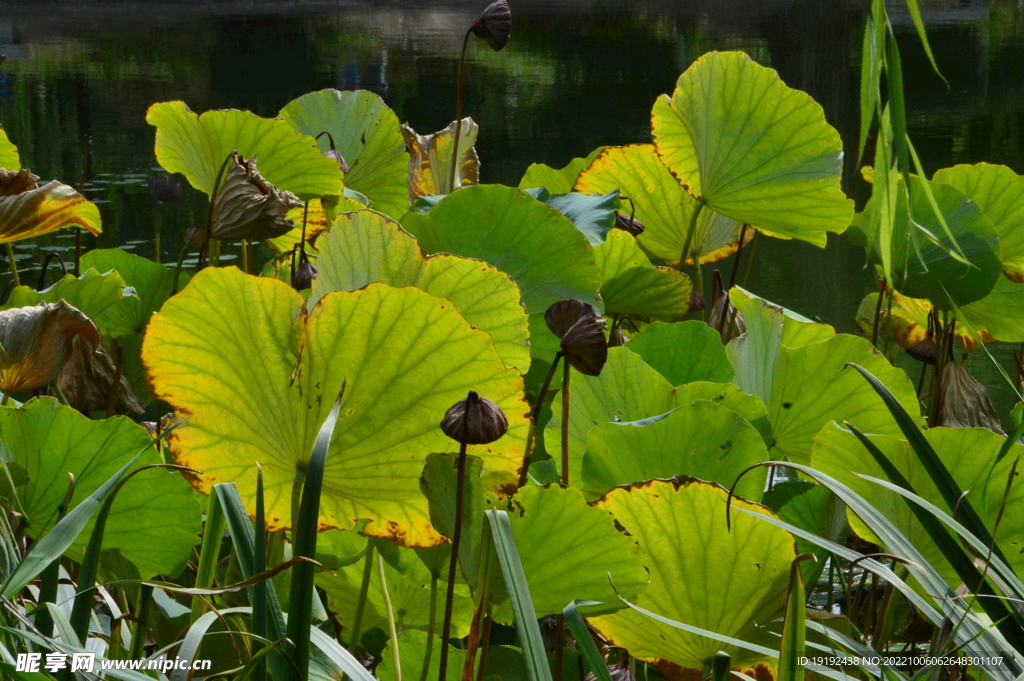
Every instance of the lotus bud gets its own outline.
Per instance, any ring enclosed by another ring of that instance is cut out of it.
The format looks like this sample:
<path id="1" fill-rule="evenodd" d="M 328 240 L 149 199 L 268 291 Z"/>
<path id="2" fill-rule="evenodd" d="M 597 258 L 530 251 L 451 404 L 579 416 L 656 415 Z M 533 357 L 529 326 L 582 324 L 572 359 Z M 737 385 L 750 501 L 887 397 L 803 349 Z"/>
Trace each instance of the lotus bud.
<path id="1" fill-rule="evenodd" d="M 41 303 L 34 307 L 15 308 L 0 312 L 0 391 L 7 395 L 22 393 L 49 385 L 57 380 L 72 354 L 75 338 L 80 336 L 80 342 L 91 346 L 99 342 L 99 332 L 91 320 L 79 310 L 62 300 L 56 303 Z"/>
<path id="2" fill-rule="evenodd" d="M 698 291 L 695 288 L 691 293 L 691 298 L 688 312 L 697 312 L 706 309 L 707 305 L 706 298 Z"/>
<path id="3" fill-rule="evenodd" d="M 318 269 L 315 264 L 307 260 L 296 269 L 292 277 L 292 285 L 296 290 L 301 291 L 311 288 L 313 280 L 318 276 Z"/>
<path id="4" fill-rule="evenodd" d="M 622 329 L 622 325 L 616 325 L 609 334 L 608 347 L 619 347 L 625 345 L 629 340 Z"/>
<path id="5" fill-rule="evenodd" d="M 290 192 L 281 190 L 264 179 L 257 169 L 255 156 L 245 159 L 236 152 L 229 162 L 220 188 L 216 195 L 213 207 L 211 237 L 221 240 L 261 240 L 281 236 L 295 227 L 287 217 L 289 209 L 302 206 L 303 202 Z"/>
<path id="6" fill-rule="evenodd" d="M 186 242 L 185 246 L 187 251 L 192 251 L 200 247 L 204 241 L 205 233 L 204 229 L 196 227 L 190 227 L 186 233 Z"/>
<path id="7" fill-rule="evenodd" d="M 467 445 L 488 444 L 497 440 L 505 434 L 508 428 L 507 419 L 497 404 L 485 398 L 481 398 L 475 391 L 470 391 L 467 398 L 459 401 L 449 409 L 441 423 L 441 428 L 446 435 L 457 442 Z"/>
<path id="8" fill-rule="evenodd" d="M 746 329 L 743 315 L 737 311 L 731 302 L 727 291 L 722 291 L 716 299 L 709 317 L 708 326 L 720 332 L 722 342 L 726 344 L 733 339 L 745 333 Z"/>
<path id="9" fill-rule="evenodd" d="M 182 188 L 174 179 L 169 176 L 157 176 L 150 180 L 148 187 L 149 192 L 152 198 L 159 203 L 166 203 L 173 202 L 182 196 Z"/>
<path id="10" fill-rule="evenodd" d="M 941 371 L 940 382 L 940 403 L 935 426 L 958 427 L 983 427 L 1005 437 L 997 413 L 994 408 L 989 394 L 985 386 L 969 374 L 959 362 L 952 360 L 945 363 Z"/>
<path id="11" fill-rule="evenodd" d="M 588 316 L 596 318 L 598 314 L 593 305 L 576 299 L 569 299 L 553 303 L 545 313 L 545 322 L 552 333 L 561 339 L 572 326 L 582 318 Z"/>
<path id="12" fill-rule="evenodd" d="M 646 229 L 641 221 L 632 216 L 628 216 L 621 213 L 616 212 L 616 219 L 614 224 L 614 228 L 626 231 L 634 236 L 638 236 Z"/>
<path id="13" fill-rule="evenodd" d="M 907 354 L 916 360 L 927 364 L 936 365 L 936 356 L 937 350 L 935 342 L 930 337 L 918 343 L 910 348 L 906 349 Z"/>
<path id="14" fill-rule="evenodd" d="M 607 360 L 608 346 L 601 323 L 594 316 L 584 316 L 575 323 L 565 334 L 562 338 L 560 349 L 567 362 L 581 373 L 590 376 L 598 376 Z"/>
<path id="15" fill-rule="evenodd" d="M 19 171 L 11 171 L 4 169 L 0 169 L 0 196 L 7 197 L 38 189 L 38 181 L 40 178 L 34 174 L 28 169 L 22 169 Z"/>
<path id="16" fill-rule="evenodd" d="M 102 341 L 95 343 L 80 342 L 74 345 L 69 359 L 56 382 L 66 398 L 70 406 L 87 415 L 100 411 L 106 411 L 117 374 L 116 366 Z M 120 376 L 114 404 L 114 412 L 120 414 L 143 414 L 144 410 L 138 402 L 126 377 Z"/>
<path id="17" fill-rule="evenodd" d="M 486 41 L 494 51 L 500 51 L 508 42 L 512 20 L 510 9 L 506 0 L 498 0 L 489 5 L 478 20 L 471 28 L 472 34 Z"/>

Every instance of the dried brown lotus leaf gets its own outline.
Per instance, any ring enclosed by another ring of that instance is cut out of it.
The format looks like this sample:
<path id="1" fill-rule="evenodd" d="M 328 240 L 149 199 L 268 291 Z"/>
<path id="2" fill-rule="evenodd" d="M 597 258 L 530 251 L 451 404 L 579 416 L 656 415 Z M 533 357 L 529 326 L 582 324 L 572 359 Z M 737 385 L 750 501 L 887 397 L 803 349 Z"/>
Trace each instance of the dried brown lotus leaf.
<path id="1" fill-rule="evenodd" d="M 23 169 L 16 171 L 11 171 L 4 169 L 0 169 L 0 195 L 5 197 L 17 195 L 25 192 L 37 189 L 38 185 L 39 176 L 34 174 L 28 169 Z"/>
<path id="2" fill-rule="evenodd" d="M 444 129 L 429 135 L 420 135 L 405 123 L 401 129 L 410 156 L 409 165 L 409 183 L 410 201 L 415 202 L 418 198 L 432 194 L 447 194 L 450 175 L 455 130 L 457 122 L 453 121 Z M 460 128 L 459 151 L 459 165 L 455 180 L 458 187 L 478 184 L 480 162 L 474 147 L 478 132 L 478 125 L 469 117 L 464 117 Z"/>
<path id="3" fill-rule="evenodd" d="M 948 361 L 942 368 L 940 387 L 940 406 L 937 419 L 933 425 L 957 428 L 984 427 L 1000 435 L 1005 436 L 990 396 L 985 386 L 967 372 L 961 364 L 955 361 Z"/>
<path id="4" fill-rule="evenodd" d="M 742 313 L 737 312 L 728 295 L 728 291 L 723 291 L 717 297 L 712 307 L 709 318 L 708 325 L 720 333 L 723 345 L 745 333 L 746 329 L 745 323 Z"/>
<path id="5" fill-rule="evenodd" d="M 607 360 L 608 352 L 608 346 L 602 326 L 596 318 L 591 316 L 585 316 L 575 323 L 563 336 L 561 344 L 561 351 L 567 362 L 581 373 L 591 376 L 598 376 Z"/>
<path id="6" fill-rule="evenodd" d="M 470 28 L 474 35 L 486 41 L 494 51 L 500 51 L 507 43 L 509 38 L 512 20 L 510 9 L 506 0 L 497 0 L 485 8 L 479 20 Z"/>
<path id="7" fill-rule="evenodd" d="M 545 322 L 550 331 L 559 339 L 563 338 L 570 328 L 582 318 L 588 316 L 597 318 L 598 314 L 593 305 L 577 299 L 566 299 L 552 304 L 545 312 Z"/>
<path id="8" fill-rule="evenodd" d="M 72 354 L 76 336 L 80 336 L 80 343 L 91 346 L 99 342 L 99 332 L 93 322 L 79 310 L 62 300 L 56 303 L 42 303 L 33 307 L 14 308 L 0 312 L 0 390 L 5 394 L 18 394 L 46 386 L 57 380 Z"/>
<path id="9" fill-rule="evenodd" d="M 102 233 L 101 219 L 98 208 L 70 186 L 54 181 L 38 186 L 38 177 L 25 170 L 15 173 L 1 170 L 0 183 L 7 182 L 0 190 L 0 243 L 13 242 L 35 237 L 73 225 L 77 225 L 95 235 Z"/>
<path id="10" fill-rule="evenodd" d="M 488 444 L 502 437 L 508 429 L 508 422 L 500 407 L 492 401 L 481 397 L 474 391 L 470 391 L 466 399 L 460 400 L 448 410 L 441 424 L 442 431 L 449 437 L 461 444 L 472 445 Z"/>
<path id="11" fill-rule="evenodd" d="M 228 163 L 221 186 L 214 200 L 211 230 L 211 237 L 221 240 L 236 240 L 247 239 L 253 241 L 278 237 L 290 231 L 294 226 L 287 216 L 289 210 L 303 204 L 293 193 L 279 189 L 265 180 L 257 170 L 256 157 L 244 159 L 236 153 Z"/>
<path id="12" fill-rule="evenodd" d="M 118 369 L 103 342 L 91 343 L 81 341 L 75 344 L 70 357 L 60 374 L 57 383 L 67 400 L 70 406 L 87 415 L 100 411 L 106 411 Z M 143 414 L 144 410 L 138 402 L 126 377 L 122 375 L 119 380 L 119 385 L 113 411 L 118 414 Z"/>

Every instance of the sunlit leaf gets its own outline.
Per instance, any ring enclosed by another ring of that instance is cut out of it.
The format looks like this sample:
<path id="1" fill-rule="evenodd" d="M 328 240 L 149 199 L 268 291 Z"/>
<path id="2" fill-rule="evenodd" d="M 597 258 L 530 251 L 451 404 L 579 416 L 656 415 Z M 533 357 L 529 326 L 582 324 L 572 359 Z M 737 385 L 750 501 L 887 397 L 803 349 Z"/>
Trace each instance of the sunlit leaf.
<path id="1" fill-rule="evenodd" d="M 114 304 L 94 313 L 90 312 L 84 307 L 79 307 L 95 319 L 100 329 L 108 336 L 117 336 L 143 332 L 151 315 L 160 308 L 170 295 L 173 287 L 174 273 L 162 265 L 119 249 L 95 249 L 83 255 L 82 265 L 118 278 L 123 278 L 123 285 L 129 286 L 134 295 L 110 298 Z M 187 281 L 183 275 L 181 283 Z"/>
<path id="2" fill-rule="evenodd" d="M 646 327 L 629 341 L 625 347 L 641 356 L 646 363 L 660 373 L 673 385 L 677 386 L 695 381 L 726 382 L 733 380 L 734 371 L 727 357 L 720 335 L 706 324 L 696 321 L 687 321 L 671 324 L 656 322 Z"/>
<path id="3" fill-rule="evenodd" d="M 885 300 L 879 314 L 879 332 L 881 338 L 888 329 L 891 339 L 904 349 L 911 349 L 928 338 L 928 315 L 935 309 L 928 300 L 911 298 L 894 291 L 891 310 Z M 871 293 L 864 298 L 857 311 L 857 322 L 861 330 L 869 336 L 873 333 L 875 312 L 878 304 L 878 293 Z M 977 349 L 977 344 L 962 323 L 957 322 L 955 334 L 958 341 L 968 350 Z M 985 326 L 975 327 L 972 322 L 972 328 L 983 342 L 991 342 L 993 338 Z M 977 304 L 984 304 L 988 297 Z"/>
<path id="4" fill-rule="evenodd" d="M 408 188 L 410 201 L 414 202 L 417 198 L 433 194 L 448 195 L 455 132 L 457 121 L 453 121 L 445 128 L 429 135 L 419 135 L 406 123 L 400 128 L 409 151 Z M 465 117 L 461 123 L 459 141 L 459 164 L 455 178 L 455 188 L 476 185 L 478 181 L 480 163 L 474 146 L 477 138 L 478 126 L 471 118 Z"/>
<path id="5" fill-rule="evenodd" d="M 95 235 L 101 234 L 102 228 L 100 214 L 97 206 L 69 186 L 54 181 L 13 195 L 0 197 L 0 243 L 12 242 L 37 237 L 70 226 L 77 226 Z"/>
<path id="6" fill-rule="evenodd" d="M 580 172 L 590 165 L 596 156 L 603 151 L 606 147 L 599 147 L 584 158 L 573 158 L 564 168 L 556 169 L 542 163 L 534 163 L 529 166 L 520 181 L 518 188 L 523 189 L 535 187 L 544 187 L 553 194 L 564 194 L 573 191 L 573 187 Z"/>
<path id="7" fill-rule="evenodd" d="M 0 168 L 12 171 L 17 171 L 21 169 L 20 157 L 17 148 L 9 139 L 4 129 L 0 126 Z"/>
<path id="8" fill-rule="evenodd" d="M 552 206 L 564 215 L 585 235 L 592 246 L 600 246 L 614 227 L 616 220 L 616 210 L 619 204 L 619 195 L 617 190 L 610 191 L 605 194 L 584 194 L 576 192 L 569 192 L 562 194 L 553 194 L 544 187 L 524 189 L 527 193 L 542 202 Z"/>
<path id="9" fill-rule="evenodd" d="M 70 274 L 66 275 L 53 285 L 39 292 L 26 285 L 14 288 L 4 305 L 0 309 L 34 306 L 41 302 L 54 303 L 63 300 L 97 322 L 110 307 L 132 299 L 138 300 L 131 289 L 126 292 L 126 283 L 120 274 L 102 266 L 94 268 L 84 257 L 82 264 L 84 272 L 77 278 Z M 105 327 L 100 323 L 100 329 L 106 331 Z"/>
<path id="10" fill-rule="evenodd" d="M 601 295 L 607 315 L 633 315 L 671 321 L 682 318 L 689 308 L 692 290 L 692 285 L 689 277 L 679 271 L 654 266 L 636 243 L 636 238 L 623 230 L 613 230 L 608 234 L 604 243 L 594 249 L 596 263 L 602 274 Z"/>
<path id="11" fill-rule="evenodd" d="M 72 356 L 75 340 L 93 346 L 100 341 L 99 332 L 91 320 L 80 311 L 63 300 L 53 303 L 42 303 L 33 306 L 8 309 L 0 312 L 0 390 L 7 396 L 46 387 L 56 381 Z"/>

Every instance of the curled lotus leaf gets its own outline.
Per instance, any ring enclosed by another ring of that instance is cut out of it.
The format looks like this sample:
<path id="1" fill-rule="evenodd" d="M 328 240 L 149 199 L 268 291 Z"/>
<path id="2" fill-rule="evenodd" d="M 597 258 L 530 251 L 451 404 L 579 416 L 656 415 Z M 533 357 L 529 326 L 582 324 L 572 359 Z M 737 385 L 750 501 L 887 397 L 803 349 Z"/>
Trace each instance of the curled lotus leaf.
<path id="1" fill-rule="evenodd" d="M 527 169 L 518 185 L 520 189 L 543 187 L 553 194 L 567 194 L 572 192 L 578 176 L 585 168 L 589 167 L 595 158 L 606 148 L 600 146 L 585 157 L 573 158 L 564 168 L 556 169 L 542 163 L 533 163 Z"/>
<path id="2" fill-rule="evenodd" d="M 942 368 L 939 384 L 939 407 L 937 417 L 932 425 L 958 428 L 983 427 L 1005 437 L 998 414 L 993 405 L 987 388 L 967 371 L 961 363 L 954 360 L 945 362 Z"/>
<path id="3" fill-rule="evenodd" d="M 457 121 L 453 121 L 445 128 L 432 134 L 420 135 L 407 124 L 401 128 L 409 153 L 409 171 L 408 184 L 410 203 L 428 195 L 448 195 L 454 139 Z M 478 184 L 480 162 L 474 146 L 478 135 L 478 126 L 469 116 L 462 120 L 459 139 L 458 166 L 455 179 L 456 188 Z"/>
<path id="4" fill-rule="evenodd" d="M 799 239 L 824 247 L 828 232 L 844 232 L 853 217 L 853 203 L 840 189 L 843 149 L 839 133 L 827 123 L 821 106 L 805 93 L 785 86 L 775 70 L 759 65 L 742 52 L 710 52 L 699 58 L 680 76 L 671 98 L 659 97 L 652 112 L 652 133 L 659 156 L 688 191 L 717 213 L 754 226 L 773 235 Z"/>
<path id="5" fill-rule="evenodd" d="M 291 192 L 281 190 L 266 181 L 257 169 L 255 156 L 245 159 L 236 153 L 228 163 L 220 186 L 215 196 L 212 209 L 211 237 L 222 240 L 258 240 L 279 237 L 289 232 L 294 226 L 288 218 L 289 210 L 303 206 L 302 202 Z"/>
<path id="6" fill-rule="evenodd" d="M 19 286 L 14 288 L 5 304 L 1 309 L 24 308 L 45 303 L 56 303 L 63 301 L 95 322 L 101 333 L 111 336 L 119 335 L 102 322 L 103 315 L 112 307 L 117 305 L 126 299 L 134 297 L 119 273 L 106 270 L 101 274 L 91 263 L 91 252 L 82 257 L 82 266 L 85 271 L 78 277 L 68 274 L 46 289 L 37 291 L 28 286 Z"/>
<path id="7" fill-rule="evenodd" d="M 256 463 L 263 465 L 268 526 L 276 531 L 291 525 L 291 493 L 296 477 L 305 469 L 318 431 L 344 383 L 345 403 L 326 458 L 319 526 L 352 529 L 365 518 L 364 534 L 391 538 L 405 546 L 430 546 L 444 541 L 429 521 L 428 504 L 418 484 L 428 454 L 450 450 L 451 442 L 438 426 L 446 410 L 473 389 L 497 403 L 509 421 L 509 432 L 495 443 L 468 448 L 484 460 L 484 482 L 495 492 L 514 487 L 524 453 L 528 422 L 521 374 L 503 363 L 487 333 L 473 328 L 448 302 L 413 288 L 395 288 L 374 282 L 357 291 L 328 293 L 307 313 L 303 296 L 281 281 L 245 275 L 234 268 L 204 269 L 184 290 L 166 302 L 147 328 L 142 355 L 154 394 L 190 420 L 168 437 L 175 460 L 199 470 L 192 483 L 204 493 L 215 483 L 234 481 L 250 510 L 255 506 Z"/>
<path id="8" fill-rule="evenodd" d="M 17 173 L 0 171 L 0 184 L 5 185 L 0 191 L 0 244 L 37 237 L 70 226 L 78 226 L 97 236 L 102 230 L 101 219 L 98 207 L 68 185 L 53 181 L 40 186 L 36 182 L 38 178 L 25 169 Z"/>
<path id="9" fill-rule="evenodd" d="M 0 196 L 13 196 L 37 188 L 39 177 L 33 173 L 28 168 L 14 171 L 0 169 Z"/>
<path id="10" fill-rule="evenodd" d="M 602 275 L 601 295 L 607 315 L 633 315 L 661 320 L 673 321 L 682 318 L 688 310 L 693 286 L 688 276 L 675 270 L 656 267 L 639 247 L 635 237 L 623 230 L 612 230 L 602 244 L 594 249 L 595 258 Z"/>
<path id="11" fill-rule="evenodd" d="M 99 342 L 99 333 L 93 322 L 80 311 L 62 300 L 55 303 L 44 303 L 31 307 L 14 308 L 0 312 L 0 390 L 6 395 L 22 393 L 46 386 L 56 381 L 65 365 L 71 357 L 76 337 L 80 337 L 79 342 L 91 345 Z"/>
<path id="12" fill-rule="evenodd" d="M 623 197 L 629 196 L 636 210 L 635 217 L 646 227 L 638 237 L 638 242 L 648 253 L 670 265 L 678 265 L 687 241 L 690 219 L 697 202 L 676 179 L 658 156 L 652 144 L 638 144 L 622 147 L 610 147 L 601 152 L 576 180 L 574 191 L 585 193 L 604 193 L 617 188 Z M 699 214 L 686 263 L 691 263 L 695 252 L 702 263 L 714 262 L 730 255 L 738 248 L 742 224 L 706 208 Z M 744 240 L 752 238 L 754 230 L 747 230 Z"/>
<path id="13" fill-rule="evenodd" d="M 17 171 L 21 169 L 20 158 L 17 148 L 9 139 L 4 129 L 0 126 L 0 168 L 10 171 Z"/>

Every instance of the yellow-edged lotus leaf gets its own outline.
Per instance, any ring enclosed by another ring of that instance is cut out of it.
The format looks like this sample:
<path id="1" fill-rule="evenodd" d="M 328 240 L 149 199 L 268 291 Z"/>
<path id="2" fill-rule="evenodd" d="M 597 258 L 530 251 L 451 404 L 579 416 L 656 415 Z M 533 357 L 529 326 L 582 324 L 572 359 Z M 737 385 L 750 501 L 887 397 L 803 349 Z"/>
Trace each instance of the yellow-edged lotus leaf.
<path id="1" fill-rule="evenodd" d="M 594 249 L 596 263 L 602 274 L 601 294 L 606 314 L 634 315 L 669 321 L 680 319 L 689 309 L 692 287 L 689 277 L 675 270 L 655 267 L 637 245 L 635 237 L 623 230 L 613 230 L 608 233 L 604 243 Z"/>
<path id="2" fill-rule="evenodd" d="M 222 240 L 263 240 L 281 236 L 293 229 L 293 224 L 287 218 L 290 209 L 301 207 L 303 203 L 291 192 L 281 190 L 266 181 L 258 171 L 255 157 L 244 158 L 234 153 L 233 158 L 227 165 L 212 208 L 211 237 Z"/>
<path id="3" fill-rule="evenodd" d="M 263 465 L 269 528 L 289 527 L 292 483 L 308 461 L 315 437 L 344 383 L 345 400 L 327 458 L 320 512 L 320 526 L 349 529 L 365 518 L 365 535 L 389 537 L 405 546 L 431 546 L 443 541 L 429 522 L 427 502 L 418 486 L 426 455 L 452 447 L 438 425 L 447 409 L 473 389 L 500 405 L 509 420 L 509 432 L 494 444 L 470 447 L 470 452 L 484 459 L 484 480 L 494 491 L 513 487 L 523 458 L 528 421 L 521 374 L 505 367 L 487 334 L 471 327 L 449 302 L 415 289 L 371 284 L 357 291 L 328 293 L 307 314 L 302 295 L 276 279 L 251 277 L 233 268 L 203 270 L 152 319 L 142 349 L 153 392 L 190 421 L 170 435 L 169 447 L 178 461 L 201 471 L 192 482 L 202 492 L 219 482 L 235 482 L 250 509 L 255 504 L 255 463 Z"/>
<path id="4" fill-rule="evenodd" d="M 828 232 L 843 232 L 851 222 L 854 206 L 840 188 L 843 150 L 839 133 L 827 123 L 821 106 L 806 93 L 786 87 L 775 70 L 761 66 L 741 52 L 710 52 L 697 59 L 679 78 L 671 98 L 659 97 L 652 112 L 652 132 L 659 156 L 692 195 L 703 199 L 711 210 L 779 236 L 799 239 L 824 247 Z"/>
<path id="5" fill-rule="evenodd" d="M 20 158 L 17 148 L 9 139 L 4 129 L 0 126 L 0 168 L 12 171 L 17 171 L 21 169 Z"/>
<path id="6" fill-rule="evenodd" d="M 375 281 L 397 287 L 414 286 L 434 296 L 450 300 L 460 314 L 473 326 L 490 334 L 499 355 L 506 364 L 525 374 L 530 367 L 529 322 L 519 289 L 507 274 L 482 261 L 444 254 L 427 257 L 416 239 L 402 229 L 401 225 L 382 214 L 370 209 L 340 214 L 331 229 L 321 235 L 317 241 L 319 275 L 313 284 L 309 306 L 331 291 L 354 291 Z"/>
<path id="7" fill-rule="evenodd" d="M 521 189 L 544 187 L 553 195 L 572 193 L 575 182 L 581 171 L 588 167 L 597 156 L 606 148 L 600 146 L 584 158 L 573 158 L 564 168 L 556 169 L 542 163 L 533 163 L 527 169 L 517 187 Z"/>
<path id="8" fill-rule="evenodd" d="M 610 512 L 641 548 L 641 560 L 650 573 L 650 584 L 635 604 L 664 617 L 752 643 L 777 647 L 763 627 L 776 618 L 785 606 L 789 568 L 795 556 L 794 540 L 790 534 L 752 515 L 733 511 L 731 528 L 726 528 L 726 490 L 715 484 L 681 478 L 673 480 L 654 480 L 611 490 L 596 506 Z M 613 644 L 627 649 L 634 657 L 652 662 L 663 660 L 691 669 L 703 669 L 721 649 L 731 655 L 733 668 L 765 661 L 764 655 L 677 629 L 627 608 L 613 614 L 590 618 L 591 624 Z M 772 513 L 762 506 L 735 499 L 732 503 L 768 516 Z"/>
<path id="9" fill-rule="evenodd" d="M 635 217 L 644 224 L 645 230 L 638 236 L 638 242 L 647 252 L 671 265 L 678 265 L 687 240 L 690 218 L 697 203 L 662 162 L 652 144 L 638 144 L 604 149 L 578 177 L 573 191 L 585 193 L 604 193 L 618 188 L 623 196 L 630 196 L 636 209 Z M 699 217 L 686 261 L 693 264 L 693 253 L 697 253 L 701 263 L 715 262 L 735 252 L 739 244 L 742 223 L 704 209 Z M 753 230 L 747 230 L 747 240 L 753 236 Z"/>
<path id="10" fill-rule="evenodd" d="M 99 333 L 93 322 L 80 311 L 63 300 L 55 303 L 41 303 L 37 306 L 8 309 L 0 312 L 0 391 L 7 395 L 21 393 L 47 386 L 56 381 L 71 356 L 76 336 L 80 342 L 91 345 L 99 342 Z"/>
<path id="11" fill-rule="evenodd" d="M 66 227 L 77 226 L 97 236 L 102 230 L 101 217 L 97 206 L 69 186 L 55 181 L 39 186 L 32 181 L 18 185 L 19 193 L 0 196 L 0 243 L 12 242 L 37 237 Z"/>
<path id="12" fill-rule="evenodd" d="M 289 253 L 299 244 L 302 238 L 304 215 L 306 223 L 306 234 L 307 242 L 312 240 L 330 225 L 330 219 L 321 199 L 314 199 L 308 203 L 308 214 L 305 206 L 300 206 L 290 209 L 287 214 L 287 218 L 294 227 L 281 236 L 266 240 L 266 242 L 276 254 Z M 356 200 L 345 197 L 331 197 L 338 202 L 334 209 L 339 212 L 358 210 L 365 207 Z"/>
<path id="13" fill-rule="evenodd" d="M 408 125 L 403 125 L 401 130 L 410 154 L 408 184 L 410 201 L 432 194 L 437 195 L 448 194 L 455 132 L 457 121 L 453 121 L 445 128 L 432 134 L 420 135 Z M 478 184 L 480 162 L 474 146 L 478 135 L 478 126 L 469 116 L 462 120 L 459 138 L 458 167 L 455 176 L 455 188 Z"/>
<path id="14" fill-rule="evenodd" d="M 293 192 L 304 200 L 330 195 L 341 195 L 343 191 L 342 172 L 338 163 L 322 154 L 313 139 L 297 132 L 284 120 L 261 118 L 247 111 L 229 110 L 207 111 L 200 116 L 194 113 L 181 101 L 154 103 L 147 112 L 146 121 L 157 128 L 155 150 L 158 162 L 170 173 L 182 173 L 196 189 L 211 195 L 219 170 L 230 152 L 236 152 L 246 158 L 256 156 L 262 174 L 269 183 L 282 190 Z"/>
<path id="15" fill-rule="evenodd" d="M 1024 342 L 1024 285 L 1011 281 L 1004 273 L 998 279 L 992 290 L 983 298 L 960 308 L 963 317 L 984 342 L 988 342 L 988 336 L 995 340 L 1007 342 Z"/>
<path id="16" fill-rule="evenodd" d="M 883 302 L 879 317 L 879 336 L 882 337 L 887 328 L 891 339 L 901 347 L 909 349 L 928 339 L 928 315 L 934 308 L 927 299 L 910 298 L 894 291 L 892 307 L 889 311 L 887 300 Z M 878 303 L 878 293 L 871 293 L 864 298 L 857 311 L 857 322 L 860 329 L 869 337 L 873 332 L 875 311 Z M 976 349 L 978 345 L 964 325 L 957 321 L 955 333 L 956 338 L 967 351 Z M 972 323 L 972 329 L 985 344 L 994 340 L 987 329 L 974 327 Z"/>

